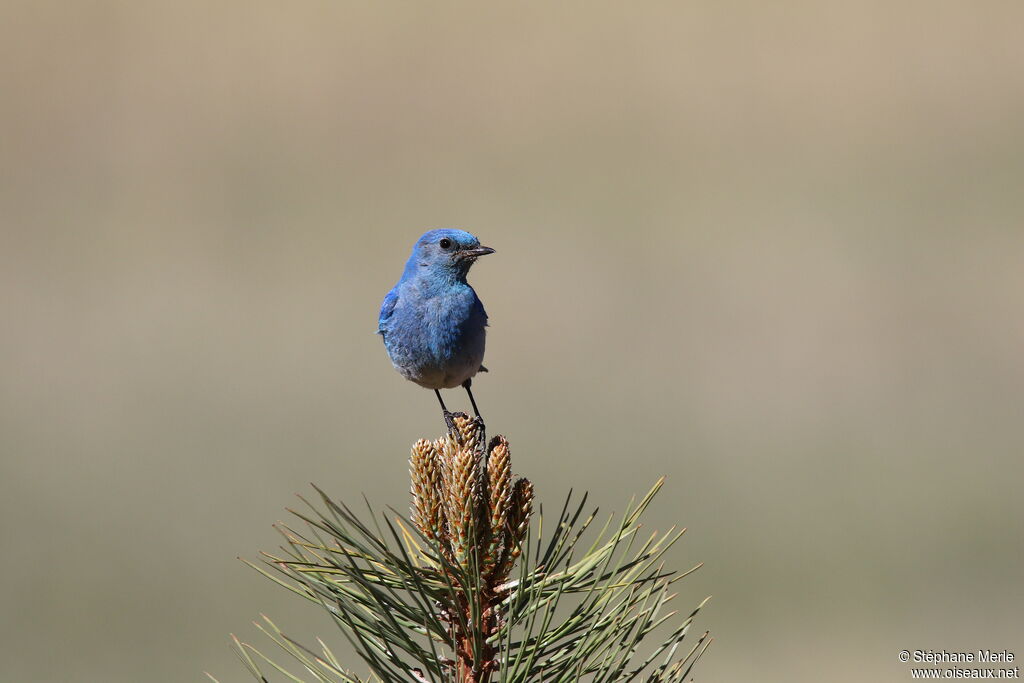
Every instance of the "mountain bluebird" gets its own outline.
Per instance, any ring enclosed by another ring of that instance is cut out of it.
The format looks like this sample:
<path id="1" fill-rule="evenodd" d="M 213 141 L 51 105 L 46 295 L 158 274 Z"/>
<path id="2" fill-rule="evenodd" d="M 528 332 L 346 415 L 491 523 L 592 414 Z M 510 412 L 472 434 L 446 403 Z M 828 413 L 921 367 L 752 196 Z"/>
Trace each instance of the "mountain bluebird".
<path id="1" fill-rule="evenodd" d="M 467 272 L 478 257 L 495 252 L 491 248 L 482 246 L 476 237 L 462 230 L 440 229 L 427 232 L 413 246 L 412 253 L 398 282 L 384 298 L 379 317 L 378 329 L 393 366 L 407 379 L 435 392 L 450 430 L 454 424 L 440 394 L 441 388 L 465 387 L 477 418 L 480 414 L 470 388 L 472 377 L 486 369 L 481 365 L 484 355 L 487 315 L 481 302 L 467 280 Z"/>

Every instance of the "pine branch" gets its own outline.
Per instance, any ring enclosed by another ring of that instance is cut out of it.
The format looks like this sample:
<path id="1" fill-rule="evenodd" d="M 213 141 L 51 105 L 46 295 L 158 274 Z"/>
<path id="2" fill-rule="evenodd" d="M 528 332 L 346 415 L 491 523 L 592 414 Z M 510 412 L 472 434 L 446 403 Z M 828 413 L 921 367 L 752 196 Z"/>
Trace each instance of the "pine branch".
<path id="1" fill-rule="evenodd" d="M 270 682 L 269 673 L 290 681 L 464 683 L 683 681 L 712 641 L 705 631 L 688 650 L 681 647 L 703 602 L 682 621 L 670 608 L 673 584 L 697 568 L 679 574 L 663 568 L 664 555 L 686 530 L 640 537 L 638 521 L 664 483 L 662 479 L 617 521 L 611 516 L 595 531 L 596 510 L 585 517 L 586 495 L 575 501 L 571 492 L 545 535 L 542 511 L 534 513 L 534 484 L 524 478 L 513 479 L 509 442 L 497 436 L 484 448 L 483 422 L 458 413 L 454 432 L 433 442 L 421 439 L 413 445 L 410 461 L 412 503 L 410 517 L 369 514 L 370 524 L 317 488 L 320 500 L 305 511 L 291 511 L 307 528 L 301 532 L 286 524 L 278 527 L 286 542 L 279 553 L 265 553 L 265 566 L 248 563 L 276 583 L 325 608 L 370 672 L 362 677 L 345 668 L 321 640 L 315 649 L 294 642 L 266 617 L 257 626 L 302 672 L 290 671 L 250 645 L 234 640 L 239 657 L 256 680 Z"/>

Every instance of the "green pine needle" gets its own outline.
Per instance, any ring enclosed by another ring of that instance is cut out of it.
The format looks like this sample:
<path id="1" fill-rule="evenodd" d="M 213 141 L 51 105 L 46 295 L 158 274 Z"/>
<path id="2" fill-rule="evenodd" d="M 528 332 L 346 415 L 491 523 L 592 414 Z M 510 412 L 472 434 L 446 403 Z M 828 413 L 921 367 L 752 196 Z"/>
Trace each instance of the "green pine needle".
<path id="1" fill-rule="evenodd" d="M 544 523 L 538 512 L 535 528 L 554 528 L 548 538 L 527 538 L 513 578 L 499 587 L 502 624 L 488 642 L 498 649 L 498 670 L 493 679 L 503 683 L 593 681 L 683 681 L 711 642 L 705 632 L 685 651 L 679 649 L 704 601 L 673 629 L 676 612 L 664 612 L 674 596 L 668 586 L 701 566 L 679 573 L 664 570 L 662 556 L 686 531 L 674 530 L 640 539 L 638 521 L 664 483 L 660 479 L 638 503 L 629 507 L 618 523 L 610 516 L 588 545 L 583 542 L 597 516 L 597 510 L 583 518 L 586 496 L 574 504 L 570 493 L 552 525 Z M 453 681 L 451 631 L 445 620 L 459 616 L 440 614 L 437 605 L 450 604 L 461 595 L 478 595 L 483 589 L 478 566 L 449 563 L 436 543 L 425 538 L 409 520 L 394 512 L 394 521 L 374 514 L 369 525 L 318 489 L 320 506 L 305 501 L 309 512 L 291 512 L 308 527 L 303 533 L 287 525 L 277 525 L 287 543 L 280 554 L 265 554 L 265 565 L 245 563 L 279 585 L 324 607 L 370 670 L 370 676 L 362 678 L 344 668 L 322 640 L 314 650 L 290 639 L 266 616 L 257 626 L 301 671 L 290 671 L 251 645 L 235 640 L 235 650 L 256 681 L 269 681 L 268 671 L 287 681 L 361 683 L 368 681 Z M 661 630 L 668 632 L 651 646 L 644 641 Z M 470 610 L 469 620 L 482 618 L 478 610 Z"/>

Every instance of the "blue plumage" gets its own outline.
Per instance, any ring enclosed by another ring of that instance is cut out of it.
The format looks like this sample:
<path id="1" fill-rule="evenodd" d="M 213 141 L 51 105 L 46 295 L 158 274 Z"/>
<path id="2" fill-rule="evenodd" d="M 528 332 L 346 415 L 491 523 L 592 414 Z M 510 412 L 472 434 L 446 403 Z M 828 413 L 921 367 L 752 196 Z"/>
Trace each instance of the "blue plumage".
<path id="1" fill-rule="evenodd" d="M 478 257 L 495 251 L 481 245 L 477 238 L 465 231 L 443 229 L 426 232 L 416 243 L 399 281 L 384 298 L 377 327 L 393 365 L 405 378 L 436 391 L 440 402 L 440 389 L 462 386 L 468 390 L 475 411 L 479 415 L 470 388 L 472 377 L 482 370 L 487 319 L 483 305 L 466 279 L 468 271 Z M 448 413 L 441 400 L 442 409 Z"/>

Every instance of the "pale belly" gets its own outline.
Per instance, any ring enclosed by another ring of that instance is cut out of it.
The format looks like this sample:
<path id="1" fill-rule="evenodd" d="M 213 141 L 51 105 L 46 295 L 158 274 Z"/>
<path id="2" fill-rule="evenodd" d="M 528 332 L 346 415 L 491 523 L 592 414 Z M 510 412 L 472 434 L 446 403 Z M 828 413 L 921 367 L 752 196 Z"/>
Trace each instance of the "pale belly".
<path id="1" fill-rule="evenodd" d="M 478 331 L 464 335 L 456 343 L 449 345 L 439 344 L 428 335 L 385 335 L 385 345 L 394 368 L 407 379 L 429 389 L 455 388 L 478 373 L 484 358 L 485 334 L 482 324 Z"/>
<path id="2" fill-rule="evenodd" d="M 479 370 L 482 360 L 482 355 L 479 359 L 469 358 L 440 367 L 432 364 L 428 365 L 408 367 L 396 367 L 403 376 L 419 385 L 429 389 L 455 388 L 461 385 L 467 380 L 476 375 Z"/>

